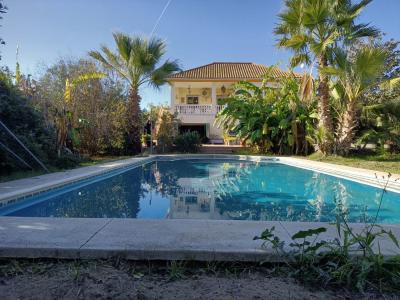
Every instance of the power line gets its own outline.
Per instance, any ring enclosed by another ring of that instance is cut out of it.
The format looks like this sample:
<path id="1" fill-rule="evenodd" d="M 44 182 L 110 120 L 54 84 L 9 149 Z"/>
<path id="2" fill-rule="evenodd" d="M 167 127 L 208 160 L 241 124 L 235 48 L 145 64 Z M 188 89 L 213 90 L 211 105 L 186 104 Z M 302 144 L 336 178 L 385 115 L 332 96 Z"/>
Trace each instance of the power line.
<path id="1" fill-rule="evenodd" d="M 168 0 L 168 1 L 165 6 L 158 18 L 155 24 L 154 25 L 152 30 L 150 34 L 150 37 L 152 37 L 158 26 L 158 25 L 166 11 L 168 7 L 172 1 L 173 0 Z"/>

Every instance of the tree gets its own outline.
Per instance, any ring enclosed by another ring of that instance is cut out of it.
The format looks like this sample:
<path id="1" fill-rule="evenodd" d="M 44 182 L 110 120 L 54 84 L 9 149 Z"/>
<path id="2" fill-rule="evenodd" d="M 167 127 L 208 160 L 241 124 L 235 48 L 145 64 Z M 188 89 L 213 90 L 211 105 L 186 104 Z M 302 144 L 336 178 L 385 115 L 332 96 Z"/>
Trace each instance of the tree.
<path id="1" fill-rule="evenodd" d="M 178 134 L 179 121 L 177 118 L 177 114 L 172 114 L 168 106 L 164 105 L 150 105 L 147 110 L 144 111 L 143 126 L 145 127 L 149 122 L 152 127 L 151 130 L 151 136 L 146 137 L 157 141 L 157 150 L 163 153 L 167 151 L 172 149 L 173 143 L 175 138 Z"/>
<path id="2" fill-rule="evenodd" d="M 68 149 L 82 154 L 97 155 L 105 154 L 114 155 L 121 155 L 125 154 L 126 110 L 126 88 L 124 82 L 109 72 L 106 77 L 102 78 L 107 71 L 99 68 L 94 60 L 82 59 L 62 59 L 45 69 L 43 73 L 36 82 L 36 91 L 30 103 L 45 115 L 46 123 L 50 126 L 63 125 L 63 131 L 59 131 L 60 141 L 59 145 L 68 145 Z"/>
<path id="3" fill-rule="evenodd" d="M 378 32 L 375 28 L 371 27 L 367 24 L 355 24 L 355 19 L 359 16 L 362 11 L 372 0 L 363 0 L 354 5 L 351 0 L 332 1 L 320 0 L 285 0 L 285 10 L 279 14 L 280 23 L 276 27 L 274 31 L 279 37 L 278 46 L 292 50 L 294 54 L 291 60 L 292 67 L 305 63 L 313 67 L 314 63 L 318 65 L 319 70 L 326 67 L 330 64 L 329 58 L 332 50 L 340 46 L 347 45 L 355 40 L 364 37 L 376 36 Z M 327 134 L 320 146 L 320 150 L 325 153 L 331 153 L 333 149 L 333 140 L 334 126 L 332 116 L 330 111 L 329 82 L 329 77 L 319 71 L 318 101 L 319 127 Z"/>
<path id="4" fill-rule="evenodd" d="M 122 33 L 114 33 L 113 35 L 118 50 L 114 52 L 105 46 L 101 47 L 102 53 L 98 51 L 90 51 L 89 55 L 103 64 L 103 66 L 116 72 L 121 77 L 126 80 L 129 86 L 129 98 L 127 111 L 128 127 L 127 137 L 128 141 L 128 154 L 137 154 L 141 152 L 141 137 L 142 129 L 139 88 L 143 85 L 147 84 L 156 88 L 166 83 L 167 77 L 173 73 L 180 70 L 177 61 L 167 60 L 159 66 L 159 64 L 166 51 L 166 44 L 161 40 L 156 38 L 146 39 L 138 37 L 131 37 Z"/>
<path id="5" fill-rule="evenodd" d="M 43 116 L 41 113 L 33 108 L 27 98 L 23 96 L 18 87 L 13 84 L 12 75 L 7 69 L 3 68 L 0 71 L 0 119 L 22 142 L 25 146 L 47 166 L 57 164 L 57 158 L 55 154 L 55 131 L 53 127 L 46 126 Z M 11 173 L 12 171 L 29 168 L 37 168 L 39 166 L 25 150 L 2 128 L 0 131 L 0 175 Z"/>
<path id="6" fill-rule="evenodd" d="M 378 147 L 378 151 L 385 152 L 385 145 L 389 145 L 390 152 L 400 151 L 400 56 L 399 41 L 391 40 L 384 42 L 380 39 L 374 39 L 356 46 L 356 50 L 361 47 L 371 47 L 384 49 L 387 55 L 384 68 L 379 77 L 376 84 L 371 86 L 364 94 L 361 98 L 361 105 L 359 123 L 357 127 L 356 143 L 364 147 L 369 143 L 375 143 Z"/>
<path id="7" fill-rule="evenodd" d="M 327 67 L 321 70 L 321 74 L 331 75 L 336 79 L 333 91 L 333 95 L 341 102 L 342 107 L 339 115 L 336 136 L 336 140 L 335 144 L 336 150 L 339 154 L 348 154 L 355 135 L 355 129 L 357 126 L 357 113 L 359 110 L 359 106 L 362 102 L 362 98 L 367 90 L 374 86 L 379 85 L 379 81 L 385 66 L 385 62 L 387 58 L 387 53 L 384 49 L 379 47 L 373 48 L 367 46 L 363 46 L 356 50 L 353 55 L 349 54 L 341 49 L 335 49 L 333 59 L 334 63 L 332 67 Z"/>
<path id="8" fill-rule="evenodd" d="M 374 143 L 378 145 L 378 151 L 383 152 L 385 151 L 385 145 L 389 145 L 390 152 L 400 152 L 400 98 L 394 99 L 381 103 L 363 106 L 361 112 L 360 121 L 362 129 L 356 143 L 365 147 L 367 143 Z"/>

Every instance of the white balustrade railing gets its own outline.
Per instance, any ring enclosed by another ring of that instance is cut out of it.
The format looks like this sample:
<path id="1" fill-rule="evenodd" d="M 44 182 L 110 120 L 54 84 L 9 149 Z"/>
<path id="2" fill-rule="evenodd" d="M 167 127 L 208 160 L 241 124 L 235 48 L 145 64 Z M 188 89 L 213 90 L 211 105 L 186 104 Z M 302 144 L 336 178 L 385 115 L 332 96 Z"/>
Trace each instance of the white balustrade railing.
<path id="1" fill-rule="evenodd" d="M 221 111 L 224 107 L 224 105 L 215 105 L 217 106 L 209 105 L 175 105 L 175 110 L 178 114 L 189 115 L 214 115 Z"/>
<path id="2" fill-rule="evenodd" d="M 224 109 L 225 105 L 216 105 L 216 113 L 218 113 Z"/>

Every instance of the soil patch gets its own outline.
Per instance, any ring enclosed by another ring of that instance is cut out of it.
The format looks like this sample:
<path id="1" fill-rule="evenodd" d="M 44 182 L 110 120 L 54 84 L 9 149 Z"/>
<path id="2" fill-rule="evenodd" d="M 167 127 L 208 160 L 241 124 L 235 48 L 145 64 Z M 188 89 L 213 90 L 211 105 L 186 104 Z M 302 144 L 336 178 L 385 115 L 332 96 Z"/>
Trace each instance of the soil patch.
<path id="1" fill-rule="evenodd" d="M 302 286 L 291 279 L 271 275 L 271 270 L 247 265 L 219 265 L 215 263 L 211 263 L 201 266 L 175 262 L 142 262 L 112 261 L 42 261 L 10 260 L 0 262 L 0 299 L 7 299 L 208 299 L 325 299 L 377 299 L 383 297 L 377 294 L 359 294 L 351 293 L 345 290 L 324 290 Z M 398 295 L 385 295 L 385 299 L 400 299 Z"/>

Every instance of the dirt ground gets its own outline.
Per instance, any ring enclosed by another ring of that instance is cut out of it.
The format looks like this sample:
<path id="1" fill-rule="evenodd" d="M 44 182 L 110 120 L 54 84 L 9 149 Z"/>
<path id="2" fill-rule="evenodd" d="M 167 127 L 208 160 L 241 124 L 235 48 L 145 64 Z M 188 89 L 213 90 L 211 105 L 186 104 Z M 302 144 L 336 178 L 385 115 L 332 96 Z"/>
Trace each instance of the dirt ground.
<path id="1" fill-rule="evenodd" d="M 201 267 L 197 266 L 188 266 L 181 263 L 148 263 L 144 262 L 136 263 L 121 261 L 90 261 L 84 262 L 62 261 L 29 261 L 14 260 L 0 262 L 0 299 L 131 299 L 278 299 L 377 299 L 382 297 L 375 294 L 355 294 L 344 290 L 328 291 L 303 286 L 290 279 L 272 276 L 258 268 L 241 266 L 235 267 L 218 266 L 212 263 Z M 399 295 L 384 296 L 384 299 L 400 299 Z"/>

